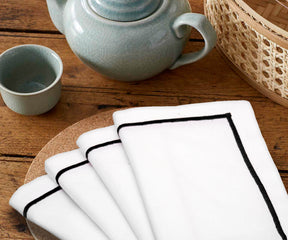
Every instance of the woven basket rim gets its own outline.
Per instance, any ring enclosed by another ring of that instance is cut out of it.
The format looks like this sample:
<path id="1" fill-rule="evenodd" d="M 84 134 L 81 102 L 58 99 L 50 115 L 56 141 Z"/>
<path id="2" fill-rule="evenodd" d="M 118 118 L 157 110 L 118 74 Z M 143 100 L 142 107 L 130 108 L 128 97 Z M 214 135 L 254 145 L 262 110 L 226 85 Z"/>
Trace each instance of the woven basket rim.
<path id="1" fill-rule="evenodd" d="M 272 34 L 285 40 L 286 41 L 288 41 L 288 31 L 285 30 L 279 27 L 260 15 L 243 0 L 232 0 L 245 14 L 255 21 L 263 28 L 267 30 Z"/>
<path id="2" fill-rule="evenodd" d="M 251 85 L 263 94 L 279 104 L 288 107 L 288 88 L 287 69 L 288 61 L 287 57 L 288 45 L 288 40 L 282 35 L 276 33 L 266 26 L 263 21 L 259 21 L 261 13 L 253 15 L 254 9 L 256 9 L 251 1 L 251 7 L 247 5 L 239 6 L 239 3 L 244 1 L 250 4 L 247 0 L 205 0 L 205 13 L 208 18 L 214 27 L 218 35 L 218 41 L 217 48 L 236 72 Z M 283 10 L 276 5 L 263 5 L 262 10 L 268 15 L 274 13 L 274 18 L 279 13 L 283 14 Z M 254 16 L 258 16 L 257 20 Z"/>

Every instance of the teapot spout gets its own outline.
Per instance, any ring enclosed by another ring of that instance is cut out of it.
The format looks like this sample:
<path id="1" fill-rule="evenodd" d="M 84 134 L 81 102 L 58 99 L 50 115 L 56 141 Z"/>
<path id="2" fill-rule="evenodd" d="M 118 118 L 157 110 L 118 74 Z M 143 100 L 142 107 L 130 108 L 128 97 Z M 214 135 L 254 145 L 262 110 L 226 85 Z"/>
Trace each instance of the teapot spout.
<path id="1" fill-rule="evenodd" d="M 47 4 L 49 13 L 52 20 L 56 28 L 63 34 L 64 34 L 63 14 L 63 13 L 68 0 L 47 0 Z"/>

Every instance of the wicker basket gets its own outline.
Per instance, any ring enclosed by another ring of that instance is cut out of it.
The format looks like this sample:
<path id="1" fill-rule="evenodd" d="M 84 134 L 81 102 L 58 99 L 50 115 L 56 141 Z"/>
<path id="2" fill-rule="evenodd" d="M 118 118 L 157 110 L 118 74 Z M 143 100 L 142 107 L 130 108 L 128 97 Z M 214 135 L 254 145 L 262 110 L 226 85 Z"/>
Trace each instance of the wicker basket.
<path id="1" fill-rule="evenodd" d="M 205 0 L 205 13 L 216 29 L 218 36 L 218 43 L 217 47 L 224 56 L 229 59 L 234 69 L 246 80 L 254 87 L 269 98 L 282 105 L 288 107 L 288 31 L 288 8 L 284 5 L 286 0 L 246 0 L 245 2 L 242 0 Z"/>

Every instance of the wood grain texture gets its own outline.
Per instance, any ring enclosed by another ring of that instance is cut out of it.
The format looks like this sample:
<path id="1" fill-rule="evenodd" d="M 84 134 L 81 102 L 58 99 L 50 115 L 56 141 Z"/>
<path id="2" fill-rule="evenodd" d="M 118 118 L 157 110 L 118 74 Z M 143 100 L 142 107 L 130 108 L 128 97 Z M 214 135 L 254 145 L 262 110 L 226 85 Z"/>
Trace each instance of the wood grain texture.
<path id="1" fill-rule="evenodd" d="M 9 31 L 13 31 L 34 32 L 51 32 L 60 34 L 54 26 L 49 16 L 48 9 L 47 10 L 46 0 L 31 0 L 27 1 L 11 0 L 1 0 L 0 5 L 0 31 L 9 29 Z M 203 6 L 202 1 L 196 0 L 189 0 L 193 11 L 199 13 L 203 13 Z"/>
<path id="2" fill-rule="evenodd" d="M 260 92 L 276 102 L 288 108 L 288 101 L 287 88 L 288 82 L 287 73 L 288 63 L 286 55 L 288 47 L 288 32 L 277 27 L 254 11 L 251 7 L 241 0 L 230 1 L 228 0 L 213 0 L 209 1 L 205 0 L 206 14 L 211 21 L 218 35 L 217 47 L 240 74 L 245 79 L 255 88 Z"/>
<path id="3" fill-rule="evenodd" d="M 288 2 L 285 0 L 264 0 L 260 1 L 256 0 L 245 0 L 246 3 L 251 7 L 259 14 L 277 26 L 287 31 L 288 31 L 288 19 L 287 14 L 288 16 Z"/>
<path id="4" fill-rule="evenodd" d="M 71 151 L 77 147 L 75 143 L 79 136 L 84 133 L 91 130 L 98 128 L 110 126 L 112 123 L 113 125 L 112 115 L 115 110 L 110 110 L 90 117 L 82 120 L 64 130 L 46 144 L 38 154 L 33 161 L 25 177 L 25 183 L 29 182 L 36 178 L 45 174 L 44 168 L 46 159 L 55 155 L 56 154 L 67 151 Z M 39 240 L 49 239 L 53 240 L 55 238 L 50 234 L 44 231 L 35 224 L 28 223 L 33 234 Z M 288 189 L 286 178 L 288 174 L 284 172 L 282 178 L 286 185 L 287 189 Z"/>
<path id="5" fill-rule="evenodd" d="M 25 161 L 21 158 L 13 157 L 0 157 L 0 213 L 0 240 L 22 239 L 33 239 L 28 231 L 26 223 L 24 218 L 14 210 L 10 207 L 8 203 L 10 198 L 17 188 L 23 184 L 23 180 L 32 160 Z"/>
<path id="6" fill-rule="evenodd" d="M 125 107 L 174 105 L 224 100 L 238 100 L 242 99 L 249 100 L 253 106 L 262 132 L 272 156 L 280 172 L 287 190 L 288 183 L 288 110 L 274 103 L 263 96 L 238 77 L 228 66 L 215 49 L 204 59 L 194 64 L 183 67 L 173 71 L 167 71 L 147 81 L 130 83 L 124 83 L 106 79 L 85 66 L 72 52 L 66 42 L 65 37 L 57 32 L 49 17 L 45 0 L 31 0 L 27 1 L 11 0 L 0 0 L 0 53 L 9 48 L 21 44 L 28 44 L 32 43 L 44 45 L 53 49 L 60 55 L 64 62 L 63 89 L 60 103 L 51 111 L 41 116 L 25 117 L 8 110 L 0 97 L 0 220 L 0 239 L 33 239 L 28 231 L 23 218 L 8 206 L 9 198 L 16 189 L 23 184 L 24 177 L 33 159 L 46 143 L 65 128 L 80 120 L 105 111 Z M 194 12 L 203 13 L 203 1 L 195 0 L 190 0 Z M 204 45 L 197 40 L 188 43 L 186 51 L 198 49 Z M 194 40 L 201 37 L 194 32 L 191 35 Z"/>
<path id="7" fill-rule="evenodd" d="M 254 108 L 262 131 L 274 159 L 280 169 L 288 169 L 288 134 L 284 132 L 288 127 L 288 110 L 268 100 L 238 77 L 228 66 L 215 49 L 206 58 L 194 64 L 182 67 L 173 71 L 167 71 L 147 81 L 139 82 L 125 83 L 107 79 L 85 66 L 71 51 L 62 35 L 56 36 L 52 34 L 41 34 L 5 33 L 0 38 L 0 52 L 15 45 L 29 43 L 41 44 L 50 47 L 60 54 L 64 64 L 63 89 L 61 101 L 53 110 L 41 116 L 27 117 L 16 114 L 5 107 L 4 103 L 0 99 L 0 153 L 11 155 L 35 156 L 48 141 L 59 132 L 68 126 L 84 118 L 109 109 L 124 107 L 163 105 L 175 105 L 211 101 L 244 99 L 250 101 Z M 189 42 L 186 51 L 201 47 L 203 43 L 195 42 Z"/>
<path id="8" fill-rule="evenodd" d="M 112 117 L 114 110 L 110 110 L 90 117 L 82 120 L 71 126 L 67 128 L 61 132 L 47 143 L 37 155 L 33 161 L 25 177 L 25 183 L 29 182 L 36 178 L 45 174 L 44 168 L 46 159 L 60 153 L 73 150 L 77 148 L 76 141 L 80 135 L 88 131 L 98 128 L 105 127 L 109 126 L 113 124 Z M 56 238 L 36 225 L 29 222 L 28 223 L 29 228 L 37 240 L 43 240 L 47 239 L 51 240 L 56 240 Z"/>
<path id="9" fill-rule="evenodd" d="M 27 1 L 11 0 L 1 0 L 0 7 L 0 29 L 5 29 L 23 31 L 52 31 L 56 32 L 57 31 L 53 24 L 49 19 L 49 15 L 46 4 L 46 0 L 31 0 Z"/>

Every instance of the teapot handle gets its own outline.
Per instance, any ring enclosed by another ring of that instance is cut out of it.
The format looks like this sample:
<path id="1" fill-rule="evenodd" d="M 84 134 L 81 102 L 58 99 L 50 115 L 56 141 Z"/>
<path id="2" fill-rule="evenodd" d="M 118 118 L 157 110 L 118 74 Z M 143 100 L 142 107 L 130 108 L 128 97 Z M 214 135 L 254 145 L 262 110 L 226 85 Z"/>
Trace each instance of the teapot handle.
<path id="1" fill-rule="evenodd" d="M 181 66 L 195 62 L 199 60 L 208 54 L 215 46 L 217 41 L 217 37 L 216 32 L 213 27 L 209 21 L 204 15 L 195 13 L 186 13 L 179 16 L 175 21 L 172 27 L 176 34 L 177 38 L 183 38 L 184 34 L 183 29 L 180 28 L 184 25 L 187 25 L 195 28 L 201 34 L 204 39 L 205 43 L 205 47 L 199 51 L 191 53 L 181 55 L 178 59 L 170 68 L 171 70 L 177 68 Z"/>

